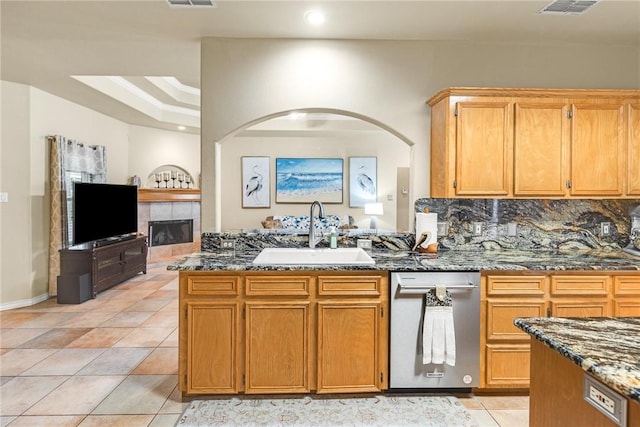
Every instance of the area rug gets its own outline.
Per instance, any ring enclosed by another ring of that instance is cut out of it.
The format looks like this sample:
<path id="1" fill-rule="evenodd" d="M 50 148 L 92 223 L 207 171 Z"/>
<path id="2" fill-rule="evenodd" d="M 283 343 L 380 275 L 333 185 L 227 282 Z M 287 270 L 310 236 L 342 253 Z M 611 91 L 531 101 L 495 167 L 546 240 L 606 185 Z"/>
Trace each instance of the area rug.
<path id="1" fill-rule="evenodd" d="M 455 396 L 378 395 L 362 397 L 328 397 L 306 396 L 297 398 L 251 397 L 236 397 L 228 399 L 193 400 L 175 425 L 179 427 L 221 426 L 412 426 L 469 427 L 478 425 L 472 416 Z"/>

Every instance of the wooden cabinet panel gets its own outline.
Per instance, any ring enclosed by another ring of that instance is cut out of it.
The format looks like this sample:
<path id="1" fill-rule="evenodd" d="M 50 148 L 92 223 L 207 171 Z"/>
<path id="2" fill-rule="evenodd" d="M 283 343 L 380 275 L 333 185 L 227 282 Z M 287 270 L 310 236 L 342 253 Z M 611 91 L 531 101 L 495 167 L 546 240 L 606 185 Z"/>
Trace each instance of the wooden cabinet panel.
<path id="1" fill-rule="evenodd" d="M 209 295 L 232 296 L 237 296 L 239 293 L 241 279 L 239 276 L 227 275 L 216 275 L 212 276 L 206 275 L 201 275 L 199 276 L 190 276 L 187 281 L 187 294 L 192 295 Z"/>
<path id="2" fill-rule="evenodd" d="M 245 392 L 250 393 L 308 393 L 310 389 L 309 379 L 310 363 L 310 304 L 307 300 L 299 302 L 246 302 L 246 309 Z"/>
<path id="3" fill-rule="evenodd" d="M 614 279 L 614 293 L 613 291 L 615 297 L 624 296 L 636 296 L 640 299 L 640 274 L 635 276 L 615 276 Z"/>
<path id="4" fill-rule="evenodd" d="M 310 288 L 313 278 L 305 275 L 250 275 L 245 277 L 246 285 L 246 295 L 251 296 L 302 296 L 306 297 L 310 295 Z"/>
<path id="5" fill-rule="evenodd" d="M 551 316 L 556 317 L 602 317 L 611 315 L 611 310 L 609 302 L 606 300 L 592 299 L 578 299 L 569 298 L 565 299 L 557 299 L 551 301 Z"/>
<path id="6" fill-rule="evenodd" d="M 640 276 L 621 276 L 614 276 L 614 283 L 613 292 L 614 300 L 613 315 L 619 317 L 640 317 Z"/>
<path id="7" fill-rule="evenodd" d="M 363 392 L 380 391 L 381 373 L 379 359 L 379 352 L 381 345 L 387 345 L 380 342 L 380 325 L 381 307 L 380 303 L 370 302 L 318 302 L 318 385 L 317 389 L 318 393 Z"/>
<path id="8" fill-rule="evenodd" d="M 629 105 L 628 116 L 628 143 L 627 168 L 627 194 L 635 196 L 640 196 L 640 104 Z"/>
<path id="9" fill-rule="evenodd" d="M 548 277 L 539 275 L 501 276 L 487 275 L 487 296 L 516 296 L 543 297 L 546 292 Z"/>
<path id="10" fill-rule="evenodd" d="M 551 296 L 599 296 L 606 297 L 609 292 L 611 278 L 606 275 L 583 276 L 577 275 L 556 275 L 551 277 Z"/>
<path id="11" fill-rule="evenodd" d="M 513 323 L 515 318 L 520 317 L 541 317 L 545 316 L 545 307 L 546 305 L 544 301 L 519 301 L 487 300 L 487 340 L 494 341 L 529 341 L 529 335 L 520 329 L 515 327 Z"/>
<path id="12" fill-rule="evenodd" d="M 456 145 L 456 195 L 460 196 L 471 195 L 489 195 L 504 196 L 510 193 L 511 181 L 511 174 L 512 138 L 511 125 L 512 105 L 507 102 L 459 102 L 456 106 L 457 110 Z"/>
<path id="13" fill-rule="evenodd" d="M 622 104 L 585 104 L 572 105 L 571 168 L 571 194 L 582 196 L 620 196 L 623 192 L 624 164 L 626 147 L 625 143 L 624 108 Z"/>
<path id="14" fill-rule="evenodd" d="M 318 276 L 318 295 L 323 296 L 381 296 L 382 275 L 347 276 L 333 275 L 331 276 Z"/>
<path id="15" fill-rule="evenodd" d="M 533 196 L 537 195 L 562 196 L 566 194 L 566 181 L 569 175 L 567 169 L 567 152 L 570 127 L 567 119 L 568 105 L 564 103 L 537 102 L 533 103 L 525 102 L 516 102 L 515 107 L 514 136 L 514 196 Z"/>
<path id="16" fill-rule="evenodd" d="M 191 393 L 237 393 L 240 389 L 240 367 L 238 362 L 239 346 L 240 342 L 239 303 L 196 302 L 186 304 L 187 316 L 187 330 L 186 355 L 187 361 L 186 392 Z"/>
<path id="17" fill-rule="evenodd" d="M 486 351 L 487 368 L 485 372 L 485 380 L 487 387 L 502 388 L 525 388 L 529 386 L 530 368 L 530 344 L 487 344 Z"/>
<path id="18" fill-rule="evenodd" d="M 640 298 L 636 299 L 619 298 L 614 301 L 614 305 L 613 316 L 618 317 L 640 317 Z"/>

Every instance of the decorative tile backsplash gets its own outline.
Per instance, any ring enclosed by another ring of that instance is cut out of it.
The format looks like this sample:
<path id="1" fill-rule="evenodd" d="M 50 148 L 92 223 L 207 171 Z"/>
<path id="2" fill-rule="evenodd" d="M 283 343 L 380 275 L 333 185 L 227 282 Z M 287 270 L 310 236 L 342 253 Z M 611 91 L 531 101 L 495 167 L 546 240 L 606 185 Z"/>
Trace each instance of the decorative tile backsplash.
<path id="1" fill-rule="evenodd" d="M 415 211 L 420 212 L 427 208 L 438 215 L 438 221 L 448 223 L 447 234 L 438 238 L 441 248 L 458 249 L 541 249 L 566 250 L 620 250 L 628 244 L 631 224 L 630 211 L 640 204 L 640 200 L 619 199 L 585 200 L 580 199 L 554 200 L 494 199 L 446 199 L 424 198 L 416 200 Z M 603 235 L 601 223 L 608 223 L 609 235 Z M 479 228 L 480 234 L 473 233 Z"/>

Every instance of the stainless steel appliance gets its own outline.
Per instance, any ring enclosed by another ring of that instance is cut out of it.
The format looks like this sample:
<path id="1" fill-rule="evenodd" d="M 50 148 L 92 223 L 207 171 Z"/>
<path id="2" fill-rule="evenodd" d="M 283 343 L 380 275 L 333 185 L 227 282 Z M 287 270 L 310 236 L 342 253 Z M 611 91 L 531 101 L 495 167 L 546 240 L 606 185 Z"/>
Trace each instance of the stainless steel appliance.
<path id="1" fill-rule="evenodd" d="M 390 389 L 468 389 L 479 386 L 480 280 L 480 272 L 391 272 L 390 352 L 390 361 L 389 382 Z M 456 352 L 455 366 L 444 364 L 423 364 L 422 345 L 422 330 L 425 308 L 424 295 L 437 285 L 444 285 L 452 298 Z"/>

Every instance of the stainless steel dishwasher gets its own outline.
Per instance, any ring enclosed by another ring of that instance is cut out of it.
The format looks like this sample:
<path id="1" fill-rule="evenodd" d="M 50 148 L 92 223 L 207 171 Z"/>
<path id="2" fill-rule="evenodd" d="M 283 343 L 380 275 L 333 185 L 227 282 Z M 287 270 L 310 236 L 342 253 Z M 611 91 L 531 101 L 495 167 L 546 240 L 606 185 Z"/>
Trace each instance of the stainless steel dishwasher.
<path id="1" fill-rule="evenodd" d="M 389 385 L 391 389 L 468 389 L 479 386 L 480 281 L 480 273 L 476 271 L 466 272 L 391 272 L 390 352 Z M 422 333 L 425 309 L 425 294 L 437 286 L 444 286 L 451 297 L 455 335 L 455 366 L 444 364 L 423 364 Z"/>

